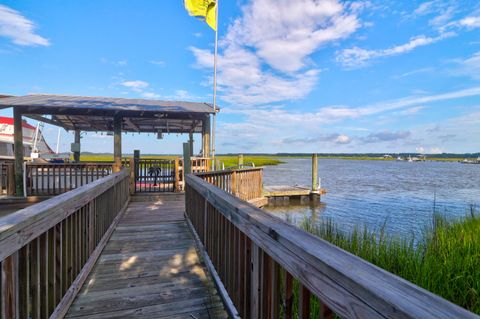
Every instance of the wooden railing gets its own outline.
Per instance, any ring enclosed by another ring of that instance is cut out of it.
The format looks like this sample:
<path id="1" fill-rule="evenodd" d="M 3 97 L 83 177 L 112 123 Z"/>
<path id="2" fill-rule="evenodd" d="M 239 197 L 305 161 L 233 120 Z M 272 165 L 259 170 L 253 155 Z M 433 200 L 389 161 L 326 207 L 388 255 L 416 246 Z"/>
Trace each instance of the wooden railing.
<path id="1" fill-rule="evenodd" d="M 211 169 L 211 158 L 193 157 L 191 159 L 191 165 L 192 173 L 198 173 L 209 172 Z M 175 162 L 175 166 L 176 168 L 175 173 L 176 191 L 184 191 L 184 166 L 183 162 L 184 162 L 183 158 L 178 158 Z"/>
<path id="2" fill-rule="evenodd" d="M 171 159 L 145 159 L 142 158 L 134 160 L 135 170 L 135 192 L 171 192 L 175 191 L 175 173 L 176 169 L 175 160 Z"/>
<path id="3" fill-rule="evenodd" d="M 377 267 L 337 247 L 255 207 L 194 175 L 186 175 L 186 215 L 203 251 L 207 266 L 213 270 L 213 276 L 221 294 L 230 297 L 224 299 L 231 316 L 246 318 L 296 318 L 296 312 L 299 318 L 334 318 L 335 314 L 344 318 L 480 318 L 475 315 L 427 291 Z"/>
<path id="4" fill-rule="evenodd" d="M 26 163 L 26 188 L 27 196 L 48 196 L 57 195 L 82 186 L 104 177 L 112 173 L 113 163 L 54 163 Z"/>
<path id="5" fill-rule="evenodd" d="M 220 171 L 215 171 L 203 173 L 199 173 L 195 174 L 202 179 L 235 196 L 246 201 L 262 197 L 263 183 L 263 168 L 245 168 L 243 169 L 236 169 Z"/>
<path id="6" fill-rule="evenodd" d="M 11 196 L 15 194 L 15 190 L 14 163 L 12 162 L 0 162 L 0 195 L 9 195 Z"/>
<path id="7" fill-rule="evenodd" d="M 0 266 L 1 270 L 0 295 L 0 318 L 56 318 L 64 315 L 86 278 L 125 209 L 129 199 L 129 170 L 123 170 L 71 191 L 16 212 L 0 219 Z"/>

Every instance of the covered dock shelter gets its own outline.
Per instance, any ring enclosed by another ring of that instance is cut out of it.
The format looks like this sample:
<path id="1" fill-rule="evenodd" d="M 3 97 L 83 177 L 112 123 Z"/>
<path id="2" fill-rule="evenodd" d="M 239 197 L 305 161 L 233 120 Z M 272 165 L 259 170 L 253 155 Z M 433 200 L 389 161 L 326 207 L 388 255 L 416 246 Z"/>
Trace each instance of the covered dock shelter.
<path id="1" fill-rule="evenodd" d="M 0 218 L 0 318 L 256 318 L 413 318 L 431 319 L 444 318 L 479 319 L 477 315 L 339 248 L 252 204 L 263 195 L 263 168 L 243 168 L 185 174 L 183 193 L 147 194 L 132 194 L 132 167 L 121 167 L 121 132 L 203 133 L 204 150 L 209 147 L 209 119 L 214 110 L 209 104 L 195 103 L 95 98 L 45 96 L 0 99 L 2 107 L 14 107 L 17 177 L 21 180 L 23 155 L 20 150 L 22 116 L 38 119 L 76 131 L 114 131 L 116 171 L 68 191 Z"/>
<path id="2" fill-rule="evenodd" d="M 80 161 L 80 132 L 113 132 L 114 140 L 114 171 L 118 171 L 121 167 L 122 147 L 121 132 L 153 133 L 160 137 L 164 134 L 172 133 L 189 134 L 190 151 L 193 149 L 193 133 L 202 133 L 202 157 L 210 157 L 211 116 L 215 113 L 213 106 L 208 103 L 138 99 L 60 95 L 40 94 L 0 98 L 0 109 L 13 107 L 14 123 L 15 176 L 16 196 L 24 196 L 23 178 L 23 165 L 25 153 L 23 155 L 22 116 L 64 128 L 65 130 L 74 132 L 74 142 L 71 147 L 76 162 Z"/>

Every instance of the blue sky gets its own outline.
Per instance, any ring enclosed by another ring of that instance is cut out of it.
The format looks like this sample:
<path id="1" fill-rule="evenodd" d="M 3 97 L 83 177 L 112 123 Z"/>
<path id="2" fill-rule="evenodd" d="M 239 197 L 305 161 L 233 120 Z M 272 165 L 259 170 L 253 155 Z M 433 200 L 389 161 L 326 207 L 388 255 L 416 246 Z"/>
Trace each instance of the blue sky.
<path id="1" fill-rule="evenodd" d="M 480 152 L 480 8 L 479 1 L 424 1 L 250 0 L 224 1 L 219 6 L 219 104 L 222 110 L 218 117 L 217 152 Z M 0 93 L 17 95 L 43 93 L 187 100 L 212 102 L 213 31 L 204 23 L 187 15 L 181 1 L 128 1 L 124 0 L 84 1 L 17 1 L 0 1 Z M 124 153 L 137 148 L 149 153 L 179 153 L 186 136 L 169 136 L 159 142 L 153 135 L 124 135 Z M 112 152 L 112 136 L 89 134 L 82 141 L 84 151 Z M 68 151 L 73 135 L 63 131 L 59 150 Z M 54 148 L 57 130 L 47 125 L 45 133 L 47 139 Z"/>

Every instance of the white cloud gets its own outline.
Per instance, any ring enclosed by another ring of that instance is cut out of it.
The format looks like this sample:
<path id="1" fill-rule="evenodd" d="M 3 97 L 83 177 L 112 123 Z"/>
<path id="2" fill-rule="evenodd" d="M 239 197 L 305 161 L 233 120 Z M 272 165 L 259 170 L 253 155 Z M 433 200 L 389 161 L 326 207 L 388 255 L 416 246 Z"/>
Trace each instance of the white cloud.
<path id="1" fill-rule="evenodd" d="M 403 73 L 399 75 L 393 77 L 397 79 L 406 77 L 422 73 L 431 72 L 435 69 L 431 67 L 426 67 L 428 68 L 422 68 L 418 69 Z"/>
<path id="2" fill-rule="evenodd" d="M 186 90 L 180 89 L 177 90 L 176 89 L 174 93 L 172 96 L 168 96 L 167 98 L 175 100 L 190 101 L 197 101 L 203 98 L 193 95 Z"/>
<path id="3" fill-rule="evenodd" d="M 185 90 L 179 89 L 180 90 L 175 90 L 173 95 L 162 95 L 154 92 L 148 91 L 150 92 L 145 92 L 141 90 L 139 92 L 142 97 L 148 99 L 161 99 L 172 100 L 193 101 L 197 101 L 202 99 L 201 97 L 190 94 L 189 92 Z"/>
<path id="4" fill-rule="evenodd" d="M 377 103 L 359 107 L 339 106 L 326 106 L 312 112 L 297 112 L 280 107 L 270 106 L 266 107 L 228 108 L 223 109 L 221 113 L 236 114 L 246 117 L 243 123 L 223 123 L 220 127 L 219 136 L 229 137 L 234 136 L 246 142 L 268 141 L 269 145 L 277 140 L 279 146 L 288 141 L 292 143 L 302 144 L 305 139 L 301 136 L 314 136 L 318 139 L 320 138 L 319 129 L 325 125 L 354 119 L 358 120 L 363 118 L 393 111 L 398 111 L 399 113 L 412 114 L 421 110 L 426 103 L 476 96 L 480 96 L 480 86 L 467 89 L 432 95 L 412 96 L 390 101 L 382 101 Z M 372 133 L 357 141 L 364 143 L 378 143 L 398 140 L 411 141 L 411 137 L 419 134 L 408 131 L 400 131 L 394 132 L 382 131 Z M 324 134 L 320 140 L 338 145 L 344 145 L 353 146 L 355 140 L 350 136 L 342 134 Z M 284 136 L 295 136 L 295 138 L 285 139 Z M 342 131 L 349 128 L 341 126 Z M 443 135 L 438 132 L 434 133 Z"/>
<path id="5" fill-rule="evenodd" d="M 442 148 L 438 147 L 431 147 L 429 151 L 429 154 L 441 154 L 445 152 L 446 151 Z"/>
<path id="6" fill-rule="evenodd" d="M 412 129 L 412 134 L 419 139 L 425 141 L 422 145 L 428 153 L 449 152 L 461 153 L 468 152 L 474 152 L 480 149 L 480 140 L 475 138 L 470 138 L 473 136 L 480 136 L 480 118 L 479 105 L 470 107 L 472 111 L 468 113 L 442 121 L 422 126 Z"/>
<path id="7" fill-rule="evenodd" d="M 394 100 L 380 102 L 360 107 L 338 106 L 329 106 L 323 107 L 314 112 L 299 112 L 289 111 L 279 107 L 253 108 L 227 108 L 221 111 L 225 113 L 247 115 L 251 121 L 258 121 L 258 123 L 274 123 L 277 125 L 288 125 L 294 127 L 302 126 L 315 128 L 322 124 L 326 124 L 348 119 L 356 119 L 362 117 L 403 109 L 414 106 L 408 110 L 404 110 L 404 112 L 417 112 L 425 107 L 419 105 L 435 102 L 462 98 L 476 96 L 480 96 L 480 86 L 467 89 L 432 95 L 416 96 L 411 96 Z"/>
<path id="8" fill-rule="evenodd" d="M 150 63 L 158 66 L 162 66 L 161 67 L 165 66 L 165 61 L 159 60 L 153 60 L 151 61 L 150 62 Z"/>
<path id="9" fill-rule="evenodd" d="M 406 43 L 385 49 L 371 50 L 354 47 L 340 51 L 336 58 L 337 62 L 341 63 L 345 68 L 355 68 L 365 66 L 373 59 L 403 54 L 411 51 L 419 47 L 420 47 L 432 44 L 444 39 L 456 35 L 452 32 L 445 32 L 436 37 L 428 37 L 424 35 L 417 36 L 412 38 Z"/>
<path id="10" fill-rule="evenodd" d="M 429 1 L 421 3 L 414 11 L 413 14 L 416 15 L 424 15 L 432 12 L 433 9 L 435 4 L 438 2 L 436 1 Z"/>
<path id="11" fill-rule="evenodd" d="M 401 115 L 412 115 L 416 114 L 426 108 L 423 106 L 416 106 L 414 107 L 413 107 L 403 110 L 398 113 Z"/>
<path id="12" fill-rule="evenodd" d="M 144 81 L 136 80 L 134 81 L 125 81 L 120 84 L 123 86 L 129 88 L 136 92 L 143 92 L 141 91 L 149 86 L 149 85 L 150 84 Z"/>
<path id="13" fill-rule="evenodd" d="M 441 30 L 465 30 L 470 31 L 480 27 L 480 16 L 476 15 L 471 15 L 473 16 L 468 16 L 461 19 L 450 22 L 442 26 Z"/>
<path id="14" fill-rule="evenodd" d="M 345 7 L 338 1 L 334 0 L 315 1 L 307 0 L 288 1 L 284 0 L 255 0 L 243 9 L 243 17 L 235 21 L 230 27 L 227 35 L 224 40 L 227 45 L 241 46 L 249 46 L 255 48 L 257 55 L 274 69 L 285 72 L 294 72 L 304 67 L 306 63 L 305 58 L 323 45 L 333 41 L 347 37 L 358 28 L 360 24 L 355 14 L 347 12 Z"/>
<path id="15" fill-rule="evenodd" d="M 418 146 L 420 147 L 416 147 L 416 151 L 421 154 L 424 154 L 425 152 L 425 148 L 422 146 Z"/>
<path id="16" fill-rule="evenodd" d="M 340 144 L 347 144 L 351 142 L 351 138 L 349 136 L 345 135 L 339 135 L 334 139 L 335 143 Z"/>
<path id="17" fill-rule="evenodd" d="M 157 99 L 161 97 L 159 94 L 152 92 L 145 92 L 141 94 L 142 97 L 148 99 Z"/>
<path id="18" fill-rule="evenodd" d="M 470 57 L 467 58 L 463 60 L 459 60 L 455 61 L 459 64 L 460 67 L 454 72 L 461 75 L 466 75 L 471 77 L 475 79 L 480 79 L 480 51 L 474 54 Z"/>
<path id="19" fill-rule="evenodd" d="M 458 25 L 469 28 L 473 29 L 474 28 L 480 28 L 480 16 L 471 16 L 461 19 L 462 20 L 458 21 Z"/>
<path id="20" fill-rule="evenodd" d="M 24 46 L 46 46 L 50 45 L 49 41 L 41 36 L 35 33 L 35 29 L 36 27 L 34 23 L 26 18 L 17 11 L 0 4 L 0 36 L 3 36 L 12 39 L 13 43 Z"/>
<path id="21" fill-rule="evenodd" d="M 219 91 L 224 101 L 252 105 L 302 98 L 312 90 L 317 80 L 319 71 L 308 58 L 311 54 L 327 44 L 348 37 L 361 26 L 357 16 L 358 11 L 367 6 L 362 2 L 346 5 L 337 0 L 326 0 L 322 1 L 306 0 L 289 1 L 285 0 L 253 0 L 242 8 L 242 16 L 232 22 L 225 37 L 220 42 L 221 51 L 218 61 L 218 77 Z M 196 66 L 202 68 L 212 68 L 213 56 L 210 50 L 190 48 L 196 59 Z"/>

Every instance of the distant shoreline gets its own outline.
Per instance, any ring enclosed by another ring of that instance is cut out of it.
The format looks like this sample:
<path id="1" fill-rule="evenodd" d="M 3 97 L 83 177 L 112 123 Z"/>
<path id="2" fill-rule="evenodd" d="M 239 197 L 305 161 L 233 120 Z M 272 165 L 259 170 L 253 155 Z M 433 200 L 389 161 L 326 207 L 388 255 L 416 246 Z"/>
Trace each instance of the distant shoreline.
<path id="1" fill-rule="evenodd" d="M 252 163 L 256 166 L 260 166 L 277 165 L 285 163 L 284 159 L 305 158 L 310 158 L 312 154 L 243 154 L 243 160 L 245 165 L 251 165 Z M 318 154 L 318 159 L 362 160 L 383 161 L 396 161 L 396 157 L 400 156 L 404 159 L 411 155 L 413 157 L 419 154 L 391 154 L 392 157 L 388 158 L 384 158 L 382 154 Z M 465 159 L 475 159 L 480 155 L 477 153 L 475 154 L 446 154 L 443 156 L 440 154 L 430 155 L 426 155 L 426 161 L 449 162 L 457 162 L 462 161 Z M 81 154 L 81 161 L 86 162 L 108 162 L 113 161 L 113 154 L 98 154 L 86 152 Z M 238 154 L 221 154 L 216 156 L 220 161 L 224 163 L 225 167 L 230 167 L 238 165 Z M 171 159 L 181 156 L 179 155 L 141 154 L 141 157 L 148 158 L 167 159 Z M 123 157 L 129 157 L 134 156 L 131 154 L 124 154 Z M 67 156 L 69 154 L 63 154 Z"/>

